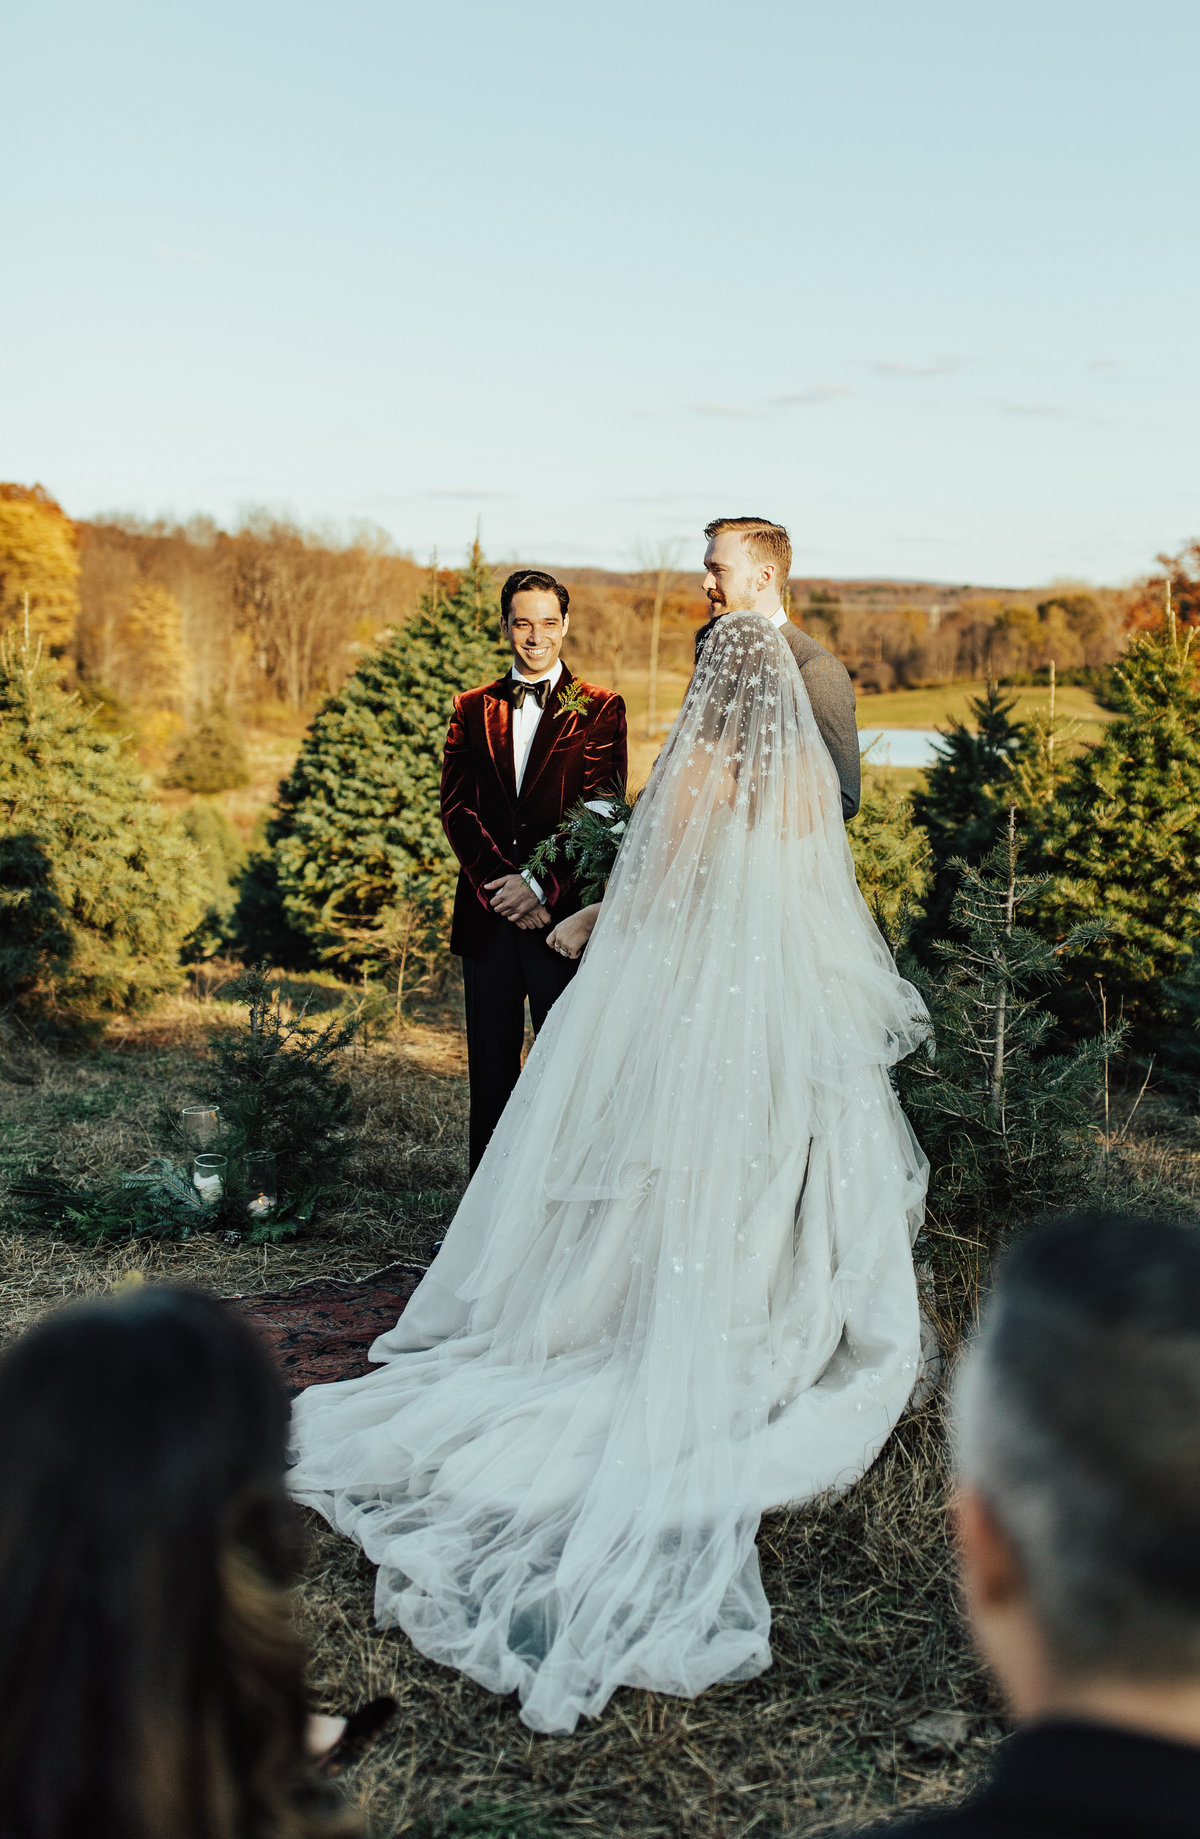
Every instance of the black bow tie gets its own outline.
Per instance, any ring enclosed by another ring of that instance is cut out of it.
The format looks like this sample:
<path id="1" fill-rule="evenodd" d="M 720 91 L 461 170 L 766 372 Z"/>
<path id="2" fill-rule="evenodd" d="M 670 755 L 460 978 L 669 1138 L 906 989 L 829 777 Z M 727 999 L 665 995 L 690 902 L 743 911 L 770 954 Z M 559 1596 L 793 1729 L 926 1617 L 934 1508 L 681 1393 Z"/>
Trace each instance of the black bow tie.
<path id="1" fill-rule="evenodd" d="M 514 679 L 512 686 L 512 700 L 515 708 L 521 708 L 528 696 L 532 696 L 537 702 L 540 709 L 544 709 L 551 687 L 551 682 L 549 677 L 535 682 Z"/>

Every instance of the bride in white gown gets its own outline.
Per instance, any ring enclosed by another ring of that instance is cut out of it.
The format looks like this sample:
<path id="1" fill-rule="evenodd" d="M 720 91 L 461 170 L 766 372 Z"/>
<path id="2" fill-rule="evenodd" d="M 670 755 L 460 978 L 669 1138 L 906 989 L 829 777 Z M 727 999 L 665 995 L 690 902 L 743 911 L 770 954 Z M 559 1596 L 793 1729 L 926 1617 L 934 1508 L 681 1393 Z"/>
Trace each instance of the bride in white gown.
<path id="1" fill-rule="evenodd" d="M 536 1731 L 569 1731 L 625 1684 L 691 1697 L 716 1681 L 749 1677 L 770 1665 L 769 1616 L 753 1544 L 761 1512 L 852 1484 L 873 1461 L 909 1398 L 919 1369 L 919 1314 L 910 1246 L 922 1214 L 926 1164 L 890 1087 L 887 1068 L 923 1038 L 928 1021 L 917 993 L 900 978 L 858 891 L 843 828 L 837 780 L 787 644 L 758 613 L 721 617 L 633 817 L 579 974 L 554 1007 L 439 1254 L 396 1328 L 370 1349 L 380 1371 L 305 1392 L 295 1403 L 293 1493 L 358 1542 L 378 1568 L 376 1616 L 405 1630 L 419 1650 L 497 1692 L 518 1692 L 524 1721 Z"/>

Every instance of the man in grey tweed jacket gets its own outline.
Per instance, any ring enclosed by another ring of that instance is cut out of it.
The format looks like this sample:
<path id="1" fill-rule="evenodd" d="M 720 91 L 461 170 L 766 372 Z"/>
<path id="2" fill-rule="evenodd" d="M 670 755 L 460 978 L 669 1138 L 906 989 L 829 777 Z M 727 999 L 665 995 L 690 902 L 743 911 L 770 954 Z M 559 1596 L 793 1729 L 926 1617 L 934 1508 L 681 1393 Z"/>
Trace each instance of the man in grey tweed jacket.
<path id="1" fill-rule="evenodd" d="M 790 574 L 791 546 L 786 529 L 760 517 L 717 518 L 706 526 L 705 588 L 714 616 L 696 635 L 696 659 L 716 619 L 729 611 L 757 611 L 778 627 L 799 666 L 821 736 L 838 773 L 844 817 L 849 820 L 858 811 L 861 797 L 861 771 L 853 685 L 845 667 L 832 653 L 790 621 L 782 605 L 782 593 Z"/>

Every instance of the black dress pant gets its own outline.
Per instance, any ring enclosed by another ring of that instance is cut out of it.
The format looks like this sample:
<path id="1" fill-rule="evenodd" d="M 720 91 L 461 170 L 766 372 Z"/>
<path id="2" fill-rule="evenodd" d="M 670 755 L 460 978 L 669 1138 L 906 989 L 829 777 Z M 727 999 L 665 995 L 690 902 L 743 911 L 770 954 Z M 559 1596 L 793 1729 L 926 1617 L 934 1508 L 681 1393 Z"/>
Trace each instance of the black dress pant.
<path id="1" fill-rule="evenodd" d="M 527 998 L 535 1036 L 539 1031 L 552 1005 L 573 977 L 579 964 L 552 952 L 545 942 L 550 928 L 526 931 L 507 921 L 499 924 L 485 956 L 463 958 L 466 1025 L 470 1089 L 469 1166 L 473 1175 L 520 1074 Z"/>

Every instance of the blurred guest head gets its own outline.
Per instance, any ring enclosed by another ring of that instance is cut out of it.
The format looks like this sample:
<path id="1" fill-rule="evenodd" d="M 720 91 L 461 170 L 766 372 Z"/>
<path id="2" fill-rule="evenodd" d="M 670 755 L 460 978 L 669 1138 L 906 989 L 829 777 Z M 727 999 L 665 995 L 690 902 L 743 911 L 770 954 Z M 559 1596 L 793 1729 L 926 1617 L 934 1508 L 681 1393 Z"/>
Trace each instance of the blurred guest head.
<path id="1" fill-rule="evenodd" d="M 64 1310 L 15 1343 L 0 1362 L 0 1830 L 9 1839 L 57 1839 L 88 1831 L 113 1839 L 236 1839 L 330 1831 L 308 1788 L 303 1654 L 291 1630 L 287 1596 L 293 1557 L 291 1514 L 283 1486 L 287 1404 L 267 1357 L 249 1329 L 223 1304 L 196 1294 L 148 1287 L 128 1298 Z"/>
<path id="2" fill-rule="evenodd" d="M 956 1405 L 959 1534 L 965 1596 L 977 1639 L 1021 1719 L 1080 1715 L 1200 1743 L 1200 1232 L 1169 1220 L 1082 1213 L 1031 1232 L 1004 1259 L 978 1336 L 959 1378 Z"/>

